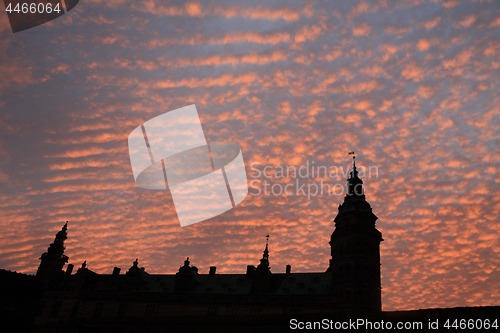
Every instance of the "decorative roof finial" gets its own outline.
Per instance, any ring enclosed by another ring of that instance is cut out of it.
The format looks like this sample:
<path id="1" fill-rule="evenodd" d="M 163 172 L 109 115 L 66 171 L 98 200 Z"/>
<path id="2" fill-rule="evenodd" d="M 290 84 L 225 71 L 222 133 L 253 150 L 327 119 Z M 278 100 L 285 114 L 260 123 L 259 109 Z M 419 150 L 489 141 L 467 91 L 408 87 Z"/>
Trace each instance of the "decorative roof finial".
<path id="1" fill-rule="evenodd" d="M 269 239 L 269 233 L 266 237 L 266 246 L 264 252 L 263 258 L 268 259 L 269 257 L 268 243 Z"/>
<path id="2" fill-rule="evenodd" d="M 356 159 L 355 153 L 354 151 L 350 151 L 349 153 L 348 151 L 348 156 L 353 155 L 352 166 L 351 178 L 353 178 L 357 177 L 356 167 L 355 162 L 355 157 Z"/>
<path id="3" fill-rule="evenodd" d="M 355 168 L 355 157 L 356 159 L 355 152 L 353 151 L 351 151 L 347 154 L 350 155 L 348 156 L 353 155 L 353 168 Z"/>

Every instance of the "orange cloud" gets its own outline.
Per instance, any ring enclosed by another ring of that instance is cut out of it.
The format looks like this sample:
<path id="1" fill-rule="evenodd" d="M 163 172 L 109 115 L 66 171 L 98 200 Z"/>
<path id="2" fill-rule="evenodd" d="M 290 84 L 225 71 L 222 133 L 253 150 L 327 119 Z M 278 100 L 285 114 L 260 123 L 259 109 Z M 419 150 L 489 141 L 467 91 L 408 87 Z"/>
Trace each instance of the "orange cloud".
<path id="1" fill-rule="evenodd" d="M 436 17 L 435 19 L 427 21 L 422 23 L 422 26 L 426 28 L 427 29 L 431 29 L 438 25 L 441 20 L 441 17 Z"/>
<path id="2" fill-rule="evenodd" d="M 490 23 L 490 27 L 495 27 L 500 26 L 500 16 L 498 17 L 491 21 L 493 22 Z"/>
<path id="3" fill-rule="evenodd" d="M 430 45 L 429 41 L 425 39 L 420 39 L 417 45 L 417 48 L 421 51 L 427 51 L 425 50 L 429 49 Z"/>
<path id="4" fill-rule="evenodd" d="M 316 38 L 322 34 L 322 32 L 321 27 L 317 25 L 314 25 L 310 27 L 306 26 L 300 31 L 295 35 L 295 42 L 300 43 L 306 41 L 312 41 L 316 40 Z"/>
<path id="5" fill-rule="evenodd" d="M 410 79 L 417 82 L 422 80 L 425 76 L 424 70 L 420 67 L 413 63 L 411 63 L 406 66 L 401 73 L 401 76 L 408 80 Z"/>
<path id="6" fill-rule="evenodd" d="M 227 18 L 235 17 L 239 17 L 250 18 L 256 20 L 261 19 L 272 20 L 276 20 L 297 21 L 300 17 L 299 13 L 290 9 L 286 7 L 279 9 L 273 9 L 266 7 L 251 7 L 251 8 L 243 6 L 239 7 L 233 6 L 225 6 L 221 7 L 217 7 L 213 10 L 213 14 L 223 16 Z"/>
<path id="7" fill-rule="evenodd" d="M 476 21 L 477 17 L 474 15 L 468 15 L 456 24 L 454 24 L 454 26 L 455 28 L 464 27 L 468 28 L 469 27 Z"/>
<path id="8" fill-rule="evenodd" d="M 444 8 L 450 9 L 458 5 L 458 2 L 453 0 L 451 1 L 444 2 L 443 4 L 442 4 Z"/>
<path id="9" fill-rule="evenodd" d="M 371 26 L 364 22 L 360 24 L 353 28 L 353 35 L 358 36 L 366 36 L 370 35 L 372 28 Z"/>
<path id="10" fill-rule="evenodd" d="M 401 37 L 403 35 L 413 31 L 413 28 L 411 27 L 395 26 L 391 26 L 384 29 L 385 33 L 391 35 L 396 35 Z"/>

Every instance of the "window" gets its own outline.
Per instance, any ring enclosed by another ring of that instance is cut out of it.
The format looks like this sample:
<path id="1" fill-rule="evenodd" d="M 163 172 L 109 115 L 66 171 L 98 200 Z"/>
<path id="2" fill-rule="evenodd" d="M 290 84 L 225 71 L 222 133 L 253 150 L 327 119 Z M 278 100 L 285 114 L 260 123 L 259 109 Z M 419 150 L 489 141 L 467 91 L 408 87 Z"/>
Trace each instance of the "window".
<path id="1" fill-rule="evenodd" d="M 97 303 L 96 306 L 94 314 L 94 318 L 100 318 L 101 316 L 104 304 L 102 303 Z"/>
<path id="2" fill-rule="evenodd" d="M 38 314 L 36 315 L 41 316 L 42 313 L 45 306 L 46 301 L 44 300 L 42 301 L 41 301 L 40 305 L 39 303 Z"/>
<path id="3" fill-rule="evenodd" d="M 127 308 L 127 304 L 123 303 L 119 305 L 118 313 L 117 316 L 120 317 L 124 317 L 126 313 Z"/>
<path id="4" fill-rule="evenodd" d="M 251 315 L 257 315 L 261 313 L 262 309 L 258 309 L 254 308 L 252 309 L 251 310 Z"/>
<path id="5" fill-rule="evenodd" d="M 79 306 L 79 302 L 78 301 L 74 304 L 71 314 L 71 318 L 75 318 L 76 317 Z"/>
<path id="6" fill-rule="evenodd" d="M 54 302 L 50 313 L 50 317 L 56 317 L 58 315 L 59 311 L 59 310 L 61 306 L 62 301 L 58 300 L 57 300 L 55 301 Z"/>
<path id="7" fill-rule="evenodd" d="M 158 305 L 154 304 L 150 304 L 146 306 L 145 316 L 152 316 L 156 315 L 158 309 Z"/>

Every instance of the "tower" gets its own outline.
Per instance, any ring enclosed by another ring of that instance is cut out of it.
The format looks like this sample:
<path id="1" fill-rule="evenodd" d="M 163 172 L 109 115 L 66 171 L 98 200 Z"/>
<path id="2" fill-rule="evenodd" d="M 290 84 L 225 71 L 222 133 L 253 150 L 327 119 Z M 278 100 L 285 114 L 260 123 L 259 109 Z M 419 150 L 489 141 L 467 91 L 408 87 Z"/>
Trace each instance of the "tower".
<path id="1" fill-rule="evenodd" d="M 334 219 L 335 229 L 331 236 L 330 244 L 332 257 L 328 271 L 332 271 L 332 287 L 337 308 L 348 310 L 362 310 L 381 311 L 380 247 L 380 242 L 383 241 L 382 235 L 375 227 L 376 216 L 372 213 L 372 208 L 366 200 L 364 193 L 363 181 L 358 176 L 354 156 L 350 176 L 347 180 L 347 192 L 343 202 L 338 208 L 338 216 Z"/>
<path id="2" fill-rule="evenodd" d="M 273 283 L 271 268 L 269 264 L 269 235 L 266 235 L 266 244 L 262 259 L 260 259 L 260 263 L 255 270 L 252 275 L 251 294 L 261 294 L 263 295 L 268 293 L 275 287 Z"/>
<path id="3" fill-rule="evenodd" d="M 260 259 L 260 263 L 257 267 L 256 269 L 256 273 L 259 274 L 267 275 L 271 274 L 269 263 L 269 251 L 268 247 L 269 243 L 269 235 L 267 235 L 266 238 L 266 244 L 265 249 L 263 252 L 263 257 L 264 258 Z"/>
<path id="4" fill-rule="evenodd" d="M 56 234 L 54 242 L 50 245 L 47 251 L 40 257 L 41 261 L 37 271 L 36 276 L 41 279 L 45 286 L 50 288 L 55 286 L 62 281 L 64 274 L 62 270 L 64 266 L 68 261 L 69 258 L 64 254 L 65 247 L 64 246 L 64 242 L 67 238 L 67 221 L 60 231 Z"/>

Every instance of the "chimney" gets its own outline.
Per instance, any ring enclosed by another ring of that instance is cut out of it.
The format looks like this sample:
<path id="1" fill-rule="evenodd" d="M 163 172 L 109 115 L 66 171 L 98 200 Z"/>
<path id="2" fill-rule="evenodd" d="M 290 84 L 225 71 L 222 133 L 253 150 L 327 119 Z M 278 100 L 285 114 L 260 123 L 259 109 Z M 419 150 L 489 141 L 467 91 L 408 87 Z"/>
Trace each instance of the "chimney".
<path id="1" fill-rule="evenodd" d="M 66 271 L 66 275 L 71 275 L 72 271 L 74 267 L 74 265 L 72 264 L 68 264 Z"/>
<path id="2" fill-rule="evenodd" d="M 286 265 L 286 274 L 290 274 L 291 272 L 291 265 Z"/>
<path id="3" fill-rule="evenodd" d="M 68 264 L 64 277 L 62 283 L 62 285 L 66 285 L 71 277 L 72 269 L 73 271 L 74 265 L 72 264 Z"/>
<path id="4" fill-rule="evenodd" d="M 246 274 L 248 275 L 252 275 L 255 271 L 255 266 L 253 265 L 249 265 L 247 266 L 247 270 Z"/>
<path id="5" fill-rule="evenodd" d="M 215 275 L 216 273 L 216 266 L 211 266 L 209 271 L 209 275 Z"/>
<path id="6" fill-rule="evenodd" d="M 114 276 L 114 277 L 119 275 L 121 269 L 117 267 L 114 267 L 113 271 L 112 276 Z"/>

